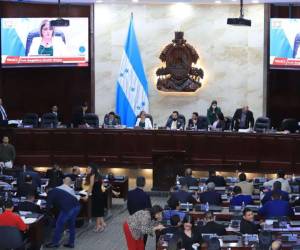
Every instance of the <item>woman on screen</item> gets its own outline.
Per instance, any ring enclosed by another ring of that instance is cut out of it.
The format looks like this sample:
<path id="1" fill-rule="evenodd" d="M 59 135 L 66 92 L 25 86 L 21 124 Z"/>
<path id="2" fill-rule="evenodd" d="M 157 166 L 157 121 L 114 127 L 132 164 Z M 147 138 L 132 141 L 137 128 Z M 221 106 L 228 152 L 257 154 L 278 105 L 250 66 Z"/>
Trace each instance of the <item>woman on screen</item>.
<path id="1" fill-rule="evenodd" d="M 28 56 L 49 56 L 62 57 L 66 52 L 66 46 L 61 36 L 55 36 L 55 28 L 51 25 L 49 20 L 44 20 L 41 24 L 39 31 L 40 31 L 40 37 L 37 37 L 33 38 L 32 44 L 31 44 Z"/>

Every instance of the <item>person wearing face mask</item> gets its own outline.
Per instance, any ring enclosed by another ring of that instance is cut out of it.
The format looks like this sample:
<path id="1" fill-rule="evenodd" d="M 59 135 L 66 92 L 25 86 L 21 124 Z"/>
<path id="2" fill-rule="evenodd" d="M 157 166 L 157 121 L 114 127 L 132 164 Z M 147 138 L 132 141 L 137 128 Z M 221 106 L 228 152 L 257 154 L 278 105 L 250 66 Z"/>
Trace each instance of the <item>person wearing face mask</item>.
<path id="1" fill-rule="evenodd" d="M 16 155 L 15 148 L 13 145 L 9 144 L 9 137 L 7 136 L 3 136 L 2 142 L 4 143 L 0 144 L 0 164 L 1 164 L 8 168 L 12 168 L 14 160 L 15 160 Z"/>
<path id="2" fill-rule="evenodd" d="M 166 128 L 168 129 L 175 130 L 180 129 L 184 129 L 184 124 L 182 120 L 180 119 L 179 118 L 179 112 L 177 111 L 173 111 L 171 116 L 168 120 L 166 124 Z"/>
<path id="3" fill-rule="evenodd" d="M 182 238 L 182 248 L 186 250 L 188 250 L 201 249 L 202 237 L 200 232 L 196 229 L 194 221 L 191 215 L 186 215 L 182 223 L 183 225 L 182 229 L 179 233 L 178 231 L 179 236 Z"/>
<path id="4" fill-rule="evenodd" d="M 218 113 L 221 113 L 221 109 L 217 106 L 217 102 L 215 99 L 211 104 L 207 111 L 207 117 L 208 125 L 213 125 L 216 120 L 218 119 L 217 116 Z"/>

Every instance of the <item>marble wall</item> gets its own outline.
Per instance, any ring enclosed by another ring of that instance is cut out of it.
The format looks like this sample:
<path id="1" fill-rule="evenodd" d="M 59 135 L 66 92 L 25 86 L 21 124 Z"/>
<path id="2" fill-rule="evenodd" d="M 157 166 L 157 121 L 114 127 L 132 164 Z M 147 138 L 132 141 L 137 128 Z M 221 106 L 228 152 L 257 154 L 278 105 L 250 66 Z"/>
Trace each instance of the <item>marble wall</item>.
<path id="1" fill-rule="evenodd" d="M 95 4 L 95 104 L 96 112 L 102 120 L 105 113 L 115 109 L 115 102 L 116 80 L 118 75 L 123 48 L 127 32 L 131 11 L 134 15 L 135 29 L 137 36 L 144 66 L 148 80 L 150 105 L 150 112 L 153 116 L 156 123 L 160 125 L 164 124 L 168 115 L 174 110 L 178 110 L 189 118 L 191 111 L 197 111 L 201 114 L 205 114 L 208 107 L 213 99 L 217 100 L 225 115 L 232 115 L 236 108 L 247 103 L 256 117 L 263 114 L 263 79 L 264 45 L 264 5 L 247 5 L 245 9 L 245 17 L 252 19 L 252 27 L 235 27 L 226 25 L 226 17 L 237 17 L 239 13 L 239 5 L 199 5 L 178 3 L 176 4 L 149 4 L 145 5 L 139 4 Z M 155 85 L 156 81 L 155 70 L 161 66 L 159 55 L 164 46 L 168 44 L 173 38 L 176 30 L 184 31 L 186 40 L 197 49 L 200 58 L 198 63 L 204 70 L 205 74 L 202 86 L 196 93 L 183 94 L 165 93 L 158 91 Z"/>

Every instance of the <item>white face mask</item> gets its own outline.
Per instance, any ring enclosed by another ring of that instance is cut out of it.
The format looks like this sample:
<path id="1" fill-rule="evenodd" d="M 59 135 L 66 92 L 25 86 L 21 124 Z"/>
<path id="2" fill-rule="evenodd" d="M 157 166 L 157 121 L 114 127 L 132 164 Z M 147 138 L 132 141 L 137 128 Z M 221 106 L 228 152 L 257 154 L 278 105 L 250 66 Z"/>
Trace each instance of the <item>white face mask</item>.
<path id="1" fill-rule="evenodd" d="M 214 110 L 217 106 L 218 105 L 212 105 L 212 107 Z"/>

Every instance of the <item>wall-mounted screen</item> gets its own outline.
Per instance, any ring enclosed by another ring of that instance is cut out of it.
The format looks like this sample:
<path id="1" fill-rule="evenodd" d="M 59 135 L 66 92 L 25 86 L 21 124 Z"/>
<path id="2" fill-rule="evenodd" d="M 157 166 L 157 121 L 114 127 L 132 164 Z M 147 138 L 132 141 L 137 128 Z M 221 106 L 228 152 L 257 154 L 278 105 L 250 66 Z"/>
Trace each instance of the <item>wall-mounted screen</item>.
<path id="1" fill-rule="evenodd" d="M 68 26 L 53 26 L 51 21 L 56 20 L 55 18 L 1 18 L 1 57 L 2 67 L 7 67 L 62 66 L 88 66 L 89 60 L 89 22 L 88 18 L 63 18 L 70 21 Z"/>
<path id="2" fill-rule="evenodd" d="M 273 68 L 300 68 L 300 19 L 273 18 L 272 17 L 270 24 L 270 66 Z"/>

